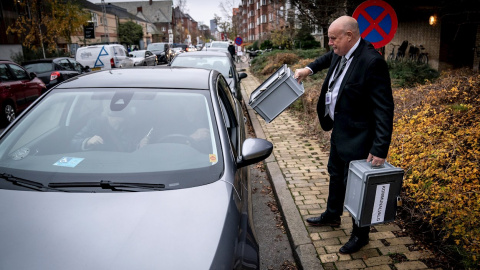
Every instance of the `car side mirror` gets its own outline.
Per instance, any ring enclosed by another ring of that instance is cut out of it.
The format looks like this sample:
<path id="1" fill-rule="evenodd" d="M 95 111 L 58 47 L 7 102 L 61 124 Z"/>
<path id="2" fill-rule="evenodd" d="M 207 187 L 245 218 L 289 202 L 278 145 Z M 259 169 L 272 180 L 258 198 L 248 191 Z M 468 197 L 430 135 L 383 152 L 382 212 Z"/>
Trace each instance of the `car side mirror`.
<path id="1" fill-rule="evenodd" d="M 33 79 L 38 76 L 36 74 L 35 72 L 31 72 L 29 73 L 30 79 Z"/>
<path id="2" fill-rule="evenodd" d="M 237 161 L 237 165 L 239 168 L 247 166 L 261 161 L 269 157 L 273 150 L 273 144 L 265 139 L 255 138 L 249 138 L 244 141 L 242 148 L 242 156 L 239 157 Z"/>
<path id="3" fill-rule="evenodd" d="M 248 75 L 245 73 L 240 73 L 238 74 L 239 78 L 239 81 L 247 77 Z"/>

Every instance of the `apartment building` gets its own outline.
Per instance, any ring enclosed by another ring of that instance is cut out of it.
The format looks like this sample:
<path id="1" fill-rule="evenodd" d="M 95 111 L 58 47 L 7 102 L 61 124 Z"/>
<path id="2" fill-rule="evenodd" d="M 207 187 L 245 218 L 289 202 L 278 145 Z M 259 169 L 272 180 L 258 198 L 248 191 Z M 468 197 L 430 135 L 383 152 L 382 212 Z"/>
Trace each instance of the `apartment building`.
<path id="1" fill-rule="evenodd" d="M 288 16 L 287 12 L 290 8 L 289 0 L 242 0 L 238 7 L 233 14 L 232 21 L 237 30 L 237 35 L 241 36 L 245 42 L 252 42 L 256 40 L 263 40 L 268 39 L 273 31 L 289 27 L 287 20 Z"/>

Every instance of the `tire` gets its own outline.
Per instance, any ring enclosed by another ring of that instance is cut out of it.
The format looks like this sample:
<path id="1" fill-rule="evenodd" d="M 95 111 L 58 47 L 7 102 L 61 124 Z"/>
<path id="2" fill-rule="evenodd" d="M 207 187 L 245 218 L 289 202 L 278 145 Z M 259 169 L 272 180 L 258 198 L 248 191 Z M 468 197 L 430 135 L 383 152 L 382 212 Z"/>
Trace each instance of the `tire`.
<path id="1" fill-rule="evenodd" d="M 2 125 L 7 125 L 14 121 L 17 115 L 16 116 L 16 111 L 14 106 L 12 102 L 7 102 L 2 105 L 2 114 L 1 118 Z"/>
<path id="2" fill-rule="evenodd" d="M 418 61 L 423 64 L 428 64 L 428 56 L 424 54 L 423 54 L 419 57 Z"/>

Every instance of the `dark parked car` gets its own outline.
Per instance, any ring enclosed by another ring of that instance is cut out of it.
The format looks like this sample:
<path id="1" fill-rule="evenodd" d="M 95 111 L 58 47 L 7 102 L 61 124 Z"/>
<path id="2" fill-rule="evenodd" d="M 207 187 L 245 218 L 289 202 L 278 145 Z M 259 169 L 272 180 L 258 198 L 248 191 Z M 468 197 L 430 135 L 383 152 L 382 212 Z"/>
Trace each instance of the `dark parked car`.
<path id="1" fill-rule="evenodd" d="M 46 85 L 38 78 L 37 78 L 35 73 L 29 72 L 21 66 L 11 61 L 5 60 L 0 60 L 0 102 L 1 106 L 0 117 L 0 123 L 2 127 L 14 120 L 18 114 L 26 108 L 44 92 L 46 91 Z"/>
<path id="2" fill-rule="evenodd" d="M 48 89 L 63 81 L 89 71 L 89 69 L 84 67 L 78 62 L 74 58 L 66 57 L 60 57 L 58 58 L 44 59 L 22 62 L 22 66 L 26 68 L 30 72 L 34 72 L 45 84 Z"/>
<path id="3" fill-rule="evenodd" d="M 237 99 L 241 100 L 241 94 L 240 83 L 241 79 L 246 78 L 247 74 L 242 72 L 240 73 L 237 72 L 235 64 L 230 56 L 230 54 L 228 53 L 216 51 L 197 51 L 195 52 L 185 53 L 176 56 L 170 64 L 172 66 L 177 66 L 192 67 L 210 69 L 214 69 L 222 73 L 226 79 L 231 89 L 233 94 Z"/>
<path id="4" fill-rule="evenodd" d="M 9 126 L 0 137 L 0 266 L 4 269 L 259 269 L 258 246 L 252 224 L 248 165 L 261 161 L 270 155 L 273 145 L 264 139 L 246 138 L 243 112 L 239 101 L 233 98 L 224 76 L 214 70 L 162 67 L 138 67 L 129 69 L 115 69 L 85 74 L 56 86 L 35 102 L 30 109 Z"/>
<path id="5" fill-rule="evenodd" d="M 163 63 L 168 63 L 172 60 L 173 56 L 173 55 L 170 44 L 166 43 L 152 43 L 147 45 L 147 50 L 153 53 L 157 56 L 157 62 L 158 64 Z"/>

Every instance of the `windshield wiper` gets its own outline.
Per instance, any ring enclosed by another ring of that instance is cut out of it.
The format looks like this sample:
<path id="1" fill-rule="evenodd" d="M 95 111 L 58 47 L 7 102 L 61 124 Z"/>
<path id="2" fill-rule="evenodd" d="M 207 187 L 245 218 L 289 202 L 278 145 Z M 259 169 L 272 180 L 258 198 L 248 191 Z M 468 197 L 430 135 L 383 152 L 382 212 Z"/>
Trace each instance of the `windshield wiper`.
<path id="1" fill-rule="evenodd" d="M 40 191 L 54 190 L 54 188 L 48 187 L 43 184 L 39 182 L 34 181 L 16 177 L 10 174 L 2 173 L 1 175 L 0 173 L 0 178 L 12 183 L 12 184 L 31 189 L 35 190 Z"/>
<path id="2" fill-rule="evenodd" d="M 134 191 L 132 190 L 126 190 L 121 188 L 151 189 L 152 190 L 163 190 L 166 186 L 163 184 L 139 183 L 114 182 L 102 180 L 98 182 L 65 182 L 49 183 L 48 187 L 55 188 L 72 188 L 81 187 L 79 188 L 86 187 L 99 187 L 103 189 L 109 189 L 113 191 Z"/>

